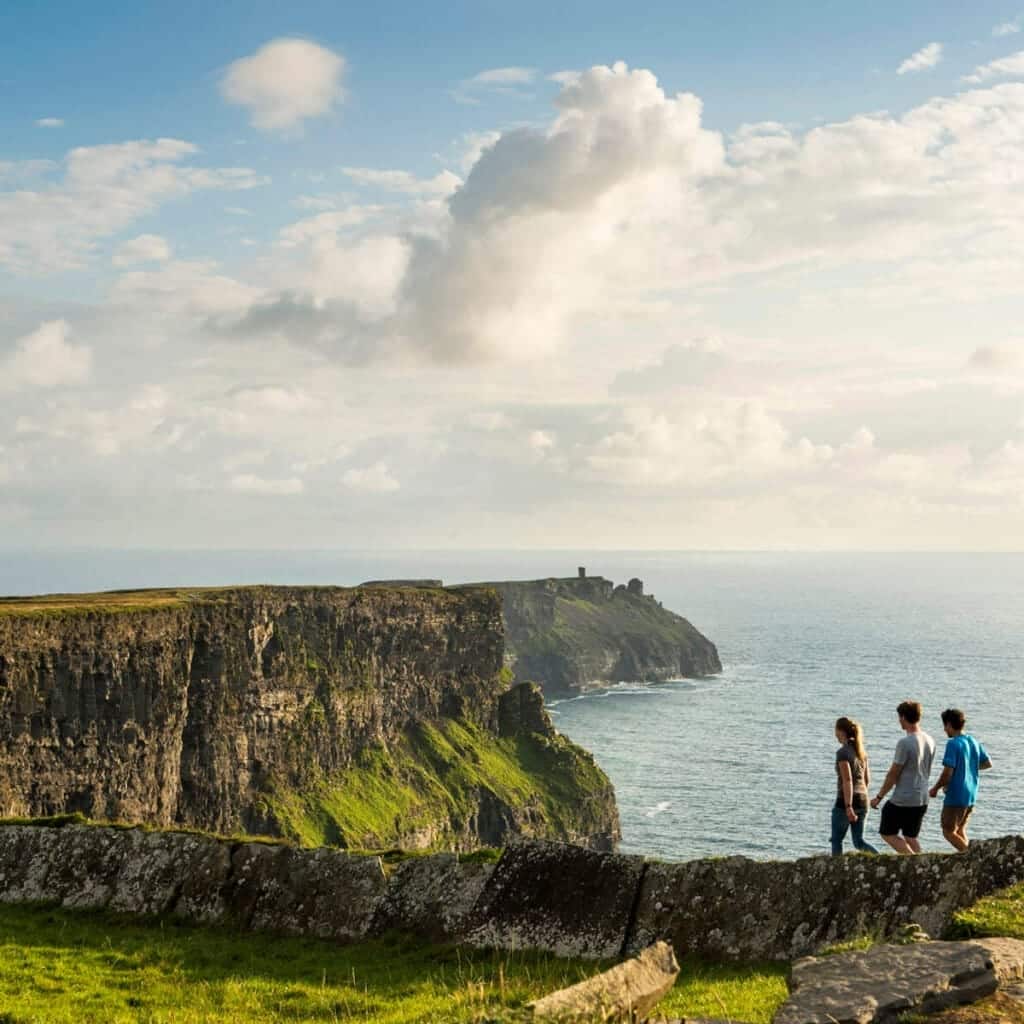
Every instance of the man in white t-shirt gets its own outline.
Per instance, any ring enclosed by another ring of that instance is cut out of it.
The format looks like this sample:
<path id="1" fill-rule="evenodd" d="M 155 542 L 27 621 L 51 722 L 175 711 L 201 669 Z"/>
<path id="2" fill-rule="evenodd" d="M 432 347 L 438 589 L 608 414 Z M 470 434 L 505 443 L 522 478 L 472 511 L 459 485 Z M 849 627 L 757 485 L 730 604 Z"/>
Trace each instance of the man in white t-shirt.
<path id="1" fill-rule="evenodd" d="M 876 809 L 885 795 L 891 790 L 892 796 L 883 807 L 879 831 L 886 843 L 899 854 L 916 854 L 921 851 L 918 838 L 922 821 L 927 809 L 929 793 L 929 780 L 935 749 L 935 740 L 919 726 L 923 710 L 921 704 L 915 701 L 903 701 L 897 707 L 898 721 L 905 734 L 897 744 L 894 759 L 878 792 L 870 804 Z"/>

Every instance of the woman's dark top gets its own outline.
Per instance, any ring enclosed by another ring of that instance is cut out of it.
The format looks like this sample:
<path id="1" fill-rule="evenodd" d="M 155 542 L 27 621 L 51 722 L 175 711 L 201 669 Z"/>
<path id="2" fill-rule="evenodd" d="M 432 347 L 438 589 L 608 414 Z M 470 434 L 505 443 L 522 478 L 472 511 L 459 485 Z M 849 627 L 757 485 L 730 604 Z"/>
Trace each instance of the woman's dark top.
<path id="1" fill-rule="evenodd" d="M 840 771 L 840 764 L 845 761 L 850 767 L 853 786 L 853 796 L 852 805 L 856 808 L 866 807 L 868 802 L 868 795 L 866 777 L 866 764 L 857 757 L 856 751 L 852 744 L 846 743 L 837 749 L 836 758 L 837 788 L 836 806 L 845 807 L 842 778 Z"/>

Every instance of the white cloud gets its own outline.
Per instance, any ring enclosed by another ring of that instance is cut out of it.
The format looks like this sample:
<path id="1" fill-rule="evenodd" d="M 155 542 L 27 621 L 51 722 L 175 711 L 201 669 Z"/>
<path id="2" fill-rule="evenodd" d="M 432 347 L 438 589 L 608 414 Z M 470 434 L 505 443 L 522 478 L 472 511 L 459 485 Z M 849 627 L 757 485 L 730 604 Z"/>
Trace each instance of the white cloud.
<path id="1" fill-rule="evenodd" d="M 973 73 L 963 78 L 964 81 L 973 84 L 981 84 L 995 78 L 1006 77 L 1024 77 L 1024 50 L 1011 55 L 991 61 L 987 64 L 978 66 Z"/>
<path id="2" fill-rule="evenodd" d="M 320 195 L 315 196 L 309 195 L 300 195 L 291 200 L 291 205 L 299 209 L 322 211 L 327 211 L 335 209 L 338 205 L 338 201 L 335 197 Z"/>
<path id="3" fill-rule="evenodd" d="M 260 300 L 262 290 L 219 273 L 215 262 L 171 260 L 152 270 L 137 270 L 121 274 L 110 291 L 113 302 L 144 310 L 148 313 L 159 312 L 202 317 L 238 314 Z"/>
<path id="4" fill-rule="evenodd" d="M 150 234 L 144 234 L 127 241 L 118 246 L 111 260 L 115 266 L 122 267 L 130 266 L 141 263 L 162 262 L 170 259 L 171 255 L 170 246 L 166 239 L 161 236 Z"/>
<path id="5" fill-rule="evenodd" d="M 741 487 L 758 489 L 759 482 L 769 478 L 777 483 L 785 476 L 807 474 L 832 461 L 836 454 L 830 446 L 815 444 L 805 438 L 793 439 L 781 421 L 756 401 L 736 404 L 717 404 L 670 413 L 653 411 L 643 406 L 624 408 L 618 428 L 577 451 L 578 471 L 585 476 L 626 487 L 708 489 Z"/>
<path id="6" fill-rule="evenodd" d="M 50 117 L 47 117 L 36 120 L 35 124 L 39 127 L 48 128 L 58 128 L 64 126 L 64 120 L 60 118 Z"/>
<path id="7" fill-rule="evenodd" d="M 315 43 L 303 39 L 279 38 L 266 44 L 251 55 L 235 61 L 229 66 L 220 83 L 221 93 L 227 102 L 247 108 L 254 127 L 264 131 L 277 131 L 295 128 L 308 119 L 326 115 L 345 98 L 342 84 L 345 62 L 341 56 Z"/>
<path id="8" fill-rule="evenodd" d="M 384 461 L 377 461 L 371 465 L 361 468 L 351 468 L 345 471 L 342 476 L 342 483 L 348 488 L 354 491 L 373 494 L 381 494 L 392 493 L 400 489 L 400 483 L 392 474 Z"/>
<path id="9" fill-rule="evenodd" d="M 304 492 L 304 484 L 300 478 L 294 477 L 275 479 L 266 478 L 253 474 L 236 474 L 230 478 L 228 485 L 231 490 L 245 494 L 268 495 L 296 495 Z"/>
<path id="10" fill-rule="evenodd" d="M 53 161 L 45 159 L 37 159 L 35 160 L 13 161 L 0 161 L 0 181 L 13 182 L 25 182 L 42 177 L 56 169 L 59 165 Z"/>
<path id="11" fill-rule="evenodd" d="M 489 92 L 515 96 L 527 95 L 523 90 L 535 81 L 538 73 L 535 68 L 516 66 L 510 66 L 484 70 L 471 77 L 460 82 L 451 94 L 458 103 L 477 105 L 483 95 Z"/>
<path id="12" fill-rule="evenodd" d="M 441 242 L 418 240 L 403 290 L 404 332 L 441 361 L 530 356 L 549 350 L 562 336 L 572 315 L 590 304 L 614 269 L 615 250 L 629 241 L 622 228 L 669 216 L 660 187 L 669 182 L 675 191 L 722 167 L 720 137 L 700 128 L 701 102 L 689 93 L 667 98 L 651 73 L 617 66 L 593 68 L 559 93 L 557 118 L 545 132 L 519 128 L 503 135 L 481 155 L 462 187 L 449 199 L 450 226 Z"/>
<path id="13" fill-rule="evenodd" d="M 277 414 L 283 413 L 290 414 L 305 412 L 315 408 L 318 403 L 300 389 L 270 385 L 262 386 L 241 388 L 233 392 L 231 397 L 238 408 L 250 414 L 257 415 L 268 413 Z"/>
<path id="14" fill-rule="evenodd" d="M 536 69 L 527 67 L 512 66 L 485 70 L 466 80 L 467 84 L 491 86 L 501 86 L 529 84 L 535 80 L 537 73 Z"/>
<path id="15" fill-rule="evenodd" d="M 295 248 L 322 237 L 335 237 L 339 231 L 363 225 L 377 216 L 384 209 L 380 206 L 366 205 L 354 205 L 341 210 L 330 210 L 296 222 L 285 227 L 279 232 L 278 241 L 283 248 Z"/>
<path id="16" fill-rule="evenodd" d="M 462 183 L 462 179 L 448 170 L 443 170 L 430 179 L 421 179 L 404 170 L 380 170 L 356 167 L 344 167 L 342 172 L 358 184 L 378 188 L 392 192 L 423 196 L 447 196 L 454 192 Z"/>
<path id="17" fill-rule="evenodd" d="M 991 346 L 982 346 L 973 351 L 968 361 L 968 368 L 976 372 L 999 374 L 1024 369 L 1024 356 L 1019 352 L 1007 347 Z"/>
<path id="18" fill-rule="evenodd" d="M 992 34 L 995 37 L 1003 37 L 1018 33 L 1022 30 L 1022 24 L 1024 24 L 1024 19 L 1018 18 L 1013 20 L 1001 23 L 993 27 Z"/>
<path id="19" fill-rule="evenodd" d="M 88 346 L 71 344 L 68 339 L 72 329 L 65 320 L 43 322 L 36 330 L 16 340 L 13 353 L 0 360 L 0 389 L 11 391 L 23 388 L 48 389 L 83 383 L 89 376 L 92 362 L 92 353 Z"/>
<path id="20" fill-rule="evenodd" d="M 500 138 L 502 133 L 498 131 L 486 131 L 484 132 L 472 132 L 464 134 L 461 139 L 461 152 L 458 158 L 458 165 L 464 174 L 469 172 L 478 161 L 485 150 L 494 145 Z"/>
<path id="21" fill-rule="evenodd" d="M 943 54 L 943 47 L 941 43 L 931 42 L 903 61 L 897 69 L 897 74 L 901 75 L 921 71 L 935 67 L 941 61 Z"/>
<path id="22" fill-rule="evenodd" d="M 83 267 L 99 240 L 119 232 L 166 201 L 205 189 L 239 190 L 263 184 L 267 181 L 245 168 L 203 168 L 183 162 L 197 154 L 197 146 L 177 139 L 156 139 L 72 149 L 65 157 L 63 178 L 35 188 L 0 193 L 0 264 L 17 271 L 34 273 Z"/>
<path id="23" fill-rule="evenodd" d="M 527 442 L 530 448 L 536 452 L 541 453 L 553 448 L 556 443 L 556 438 L 551 432 L 544 430 L 537 429 L 530 432 L 527 438 Z"/>

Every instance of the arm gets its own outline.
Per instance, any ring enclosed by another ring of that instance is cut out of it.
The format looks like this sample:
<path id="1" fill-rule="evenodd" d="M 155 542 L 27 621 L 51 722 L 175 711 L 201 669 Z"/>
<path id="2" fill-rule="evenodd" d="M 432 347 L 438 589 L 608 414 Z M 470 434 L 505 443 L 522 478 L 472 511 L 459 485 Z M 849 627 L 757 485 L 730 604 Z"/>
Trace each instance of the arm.
<path id="1" fill-rule="evenodd" d="M 841 761 L 838 766 L 841 781 L 843 797 L 847 817 L 850 822 L 854 822 L 858 819 L 856 812 L 852 805 L 853 801 L 853 786 L 852 775 L 849 763 L 846 761 Z"/>
<path id="2" fill-rule="evenodd" d="M 952 777 L 954 769 L 950 766 L 946 765 L 935 785 L 929 791 L 930 798 L 936 798 L 940 790 L 944 790 Z"/>
<path id="3" fill-rule="evenodd" d="M 884 796 L 895 787 L 903 770 L 904 765 L 895 761 L 888 770 L 882 785 L 878 792 L 871 802 L 872 807 L 877 808 Z"/>
<path id="4" fill-rule="evenodd" d="M 991 760 L 986 757 L 981 763 L 980 761 L 979 768 L 982 770 L 990 770 L 993 766 Z"/>

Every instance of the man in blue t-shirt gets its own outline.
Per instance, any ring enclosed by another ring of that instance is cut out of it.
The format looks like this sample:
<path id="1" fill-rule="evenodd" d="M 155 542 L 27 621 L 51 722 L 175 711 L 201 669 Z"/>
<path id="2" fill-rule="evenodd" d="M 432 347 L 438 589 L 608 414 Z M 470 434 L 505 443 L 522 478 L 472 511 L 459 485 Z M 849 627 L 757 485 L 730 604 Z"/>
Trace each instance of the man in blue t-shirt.
<path id="1" fill-rule="evenodd" d="M 971 735 L 963 733 L 967 717 L 960 709 L 951 708 L 942 712 L 941 718 L 948 739 L 943 758 L 943 770 L 937 782 L 929 792 L 932 798 L 936 798 L 940 789 L 946 789 L 941 825 L 944 837 L 959 852 L 965 851 L 969 844 L 966 827 L 976 801 L 980 770 L 991 769 L 992 763 L 982 744 Z"/>

